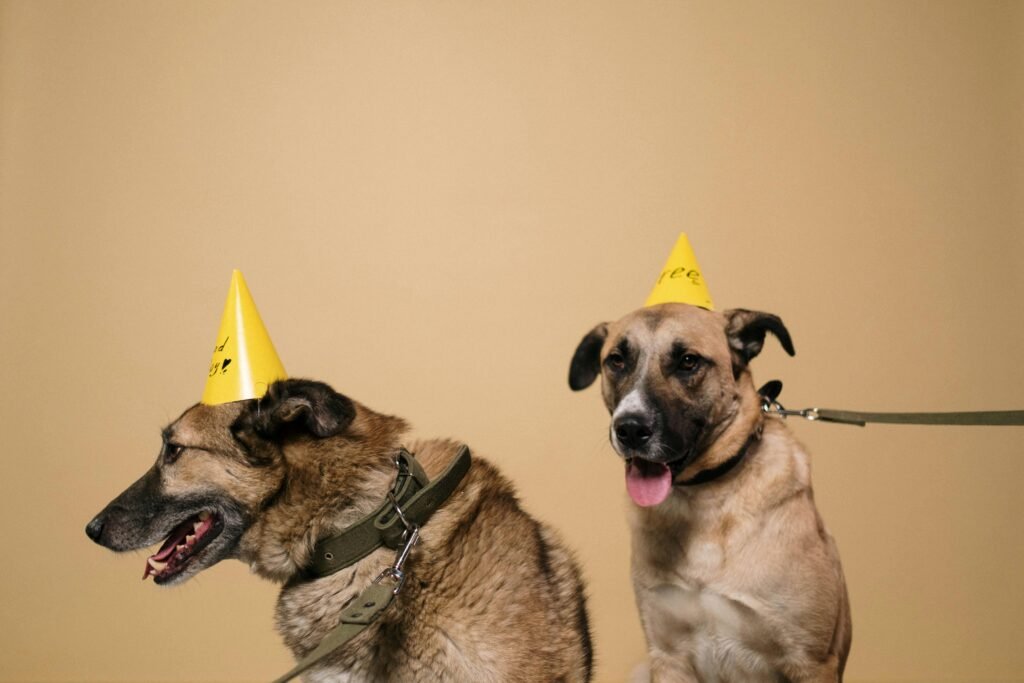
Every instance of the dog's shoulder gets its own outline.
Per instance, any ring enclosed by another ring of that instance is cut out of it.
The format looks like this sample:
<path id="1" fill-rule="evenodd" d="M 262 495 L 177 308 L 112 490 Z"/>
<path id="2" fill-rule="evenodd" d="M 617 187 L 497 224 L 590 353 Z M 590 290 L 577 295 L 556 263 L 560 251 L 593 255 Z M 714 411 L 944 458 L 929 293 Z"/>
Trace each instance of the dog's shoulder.
<path id="1" fill-rule="evenodd" d="M 464 481 L 457 490 L 461 492 L 463 497 L 478 499 L 482 497 L 498 500 L 507 498 L 518 504 L 515 487 L 509 479 L 503 475 L 496 465 L 470 447 L 472 463 Z M 432 439 L 416 440 L 407 444 L 407 448 L 418 460 L 431 480 L 437 478 L 452 462 L 462 448 L 468 448 L 467 444 L 453 439 Z"/>
<path id="2" fill-rule="evenodd" d="M 523 507 L 513 483 L 501 473 L 496 465 L 472 451 L 472 463 L 469 471 L 452 495 L 434 515 L 424 531 L 434 541 L 443 543 L 468 543 L 491 547 L 496 543 L 501 546 L 522 549 L 527 547 L 545 557 L 552 548 L 562 553 L 566 546 L 558 534 L 531 516 Z M 407 447 L 421 463 L 430 479 L 434 479 L 452 462 L 464 444 L 447 438 L 410 442 Z"/>
<path id="3" fill-rule="evenodd" d="M 429 478 L 433 479 L 440 475 L 451 462 L 465 444 L 455 439 L 441 438 L 434 438 L 430 439 L 419 439 L 411 441 L 404 446 L 416 458 L 423 467 Z M 473 459 L 477 461 L 477 455 L 473 453 Z"/>
<path id="4" fill-rule="evenodd" d="M 773 418 L 765 421 L 759 452 L 759 459 L 763 469 L 762 478 L 768 480 L 774 479 L 787 488 L 794 486 L 801 488 L 811 487 L 811 457 L 808 450 L 793 433 L 791 429 L 780 419 Z"/>
<path id="5" fill-rule="evenodd" d="M 419 616 L 447 632 L 461 632 L 484 615 L 497 633 L 519 632 L 523 643 L 530 642 L 530 657 L 516 661 L 516 651 L 505 651 L 507 676 L 516 671 L 515 680 L 588 680 L 592 662 L 589 629 L 582 576 L 576 559 L 561 535 L 523 509 L 512 482 L 491 462 L 473 451 L 471 469 L 454 493 L 423 528 L 415 572 L 429 589 L 422 597 L 428 606 Z M 464 444 L 443 439 L 407 443 L 432 480 L 450 464 Z M 543 611 L 532 608 L 538 603 L 546 606 Z"/>

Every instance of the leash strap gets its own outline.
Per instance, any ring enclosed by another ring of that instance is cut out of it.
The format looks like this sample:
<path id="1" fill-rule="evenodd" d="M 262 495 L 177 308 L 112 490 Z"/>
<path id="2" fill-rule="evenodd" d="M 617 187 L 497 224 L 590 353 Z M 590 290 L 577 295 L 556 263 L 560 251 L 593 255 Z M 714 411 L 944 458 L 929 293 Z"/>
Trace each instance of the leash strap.
<path id="1" fill-rule="evenodd" d="M 341 621 L 320 643 L 320 644 L 287 673 L 276 679 L 273 683 L 286 683 L 307 670 L 322 659 L 364 631 L 392 602 L 396 594 L 396 590 L 380 583 L 373 583 L 363 591 L 341 615 Z"/>
<path id="2" fill-rule="evenodd" d="M 921 412 L 913 413 L 891 412 L 867 412 L 818 408 L 808 408 L 800 410 L 788 410 L 777 401 L 783 385 L 779 380 L 772 380 L 764 385 L 759 391 L 762 397 L 762 409 L 764 413 L 800 417 L 812 421 L 819 421 L 861 426 L 865 426 L 870 423 L 932 425 L 987 426 L 1024 426 L 1024 410 L 959 412 Z"/>
<path id="3" fill-rule="evenodd" d="M 873 423 L 932 425 L 993 426 L 1024 426 L 1024 411 L 989 411 L 967 412 L 917 413 L 863 412 L 827 409 L 810 408 L 799 412 L 804 419 L 862 426 Z"/>

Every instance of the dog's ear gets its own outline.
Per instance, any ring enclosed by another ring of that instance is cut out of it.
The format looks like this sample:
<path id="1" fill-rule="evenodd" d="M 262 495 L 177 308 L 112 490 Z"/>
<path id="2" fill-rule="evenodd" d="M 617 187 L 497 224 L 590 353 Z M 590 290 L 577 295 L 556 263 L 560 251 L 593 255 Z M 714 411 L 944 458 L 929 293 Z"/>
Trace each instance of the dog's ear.
<path id="1" fill-rule="evenodd" d="M 600 352 L 608 333 L 607 323 L 601 323 L 588 332 L 581 341 L 575 351 L 570 365 L 569 376 L 569 385 L 572 390 L 579 391 L 591 385 L 600 373 Z"/>
<path id="2" fill-rule="evenodd" d="M 795 350 L 788 331 L 778 316 L 767 313 L 742 309 L 732 309 L 724 312 L 727 323 L 725 331 L 734 359 L 734 367 L 738 370 L 744 367 L 761 352 L 767 332 L 774 334 L 786 352 L 791 356 L 795 355 Z"/>
<path id="3" fill-rule="evenodd" d="M 288 379 L 272 383 L 264 397 L 252 403 L 247 412 L 236 421 L 236 426 L 241 426 L 243 422 L 257 435 L 265 439 L 279 441 L 291 436 L 303 434 L 319 438 L 326 438 L 343 433 L 355 418 L 355 408 L 351 400 L 335 391 L 328 385 L 320 382 L 297 379 Z"/>

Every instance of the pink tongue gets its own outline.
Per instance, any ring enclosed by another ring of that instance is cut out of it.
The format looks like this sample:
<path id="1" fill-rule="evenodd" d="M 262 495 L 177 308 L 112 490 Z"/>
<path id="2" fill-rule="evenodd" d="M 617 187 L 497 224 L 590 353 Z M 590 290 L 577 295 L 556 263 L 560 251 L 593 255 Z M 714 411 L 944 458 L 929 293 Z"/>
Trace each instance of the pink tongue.
<path id="1" fill-rule="evenodd" d="M 198 533 L 193 530 L 193 524 L 194 518 L 190 518 L 181 524 L 172 531 L 162 545 L 158 552 L 152 556 L 152 559 L 159 561 L 165 561 L 172 555 L 175 550 L 177 545 L 185 542 L 186 535 L 190 533 Z"/>
<path id="2" fill-rule="evenodd" d="M 671 491 L 672 479 L 669 467 L 663 464 L 647 462 L 634 459 L 627 464 L 626 475 L 626 486 L 631 499 L 638 505 L 645 507 L 657 505 L 666 499 Z"/>

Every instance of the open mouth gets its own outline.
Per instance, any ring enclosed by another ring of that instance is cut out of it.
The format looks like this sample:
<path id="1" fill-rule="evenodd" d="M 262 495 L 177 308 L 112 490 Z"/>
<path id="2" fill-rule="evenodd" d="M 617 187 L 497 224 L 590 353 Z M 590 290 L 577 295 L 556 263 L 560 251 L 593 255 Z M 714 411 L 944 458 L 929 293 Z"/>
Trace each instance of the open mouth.
<path id="1" fill-rule="evenodd" d="M 657 505 L 664 501 L 671 492 L 673 480 L 683 468 L 685 459 L 681 459 L 668 463 L 655 462 L 636 457 L 626 459 L 626 485 L 627 491 L 634 503 L 643 507 L 649 507 Z"/>
<path id="2" fill-rule="evenodd" d="M 152 575 L 156 584 L 165 583 L 185 570 L 188 566 L 223 530 L 223 522 L 217 514 L 206 511 L 202 511 L 184 521 L 172 530 L 157 552 L 148 558 L 143 580 Z"/>

